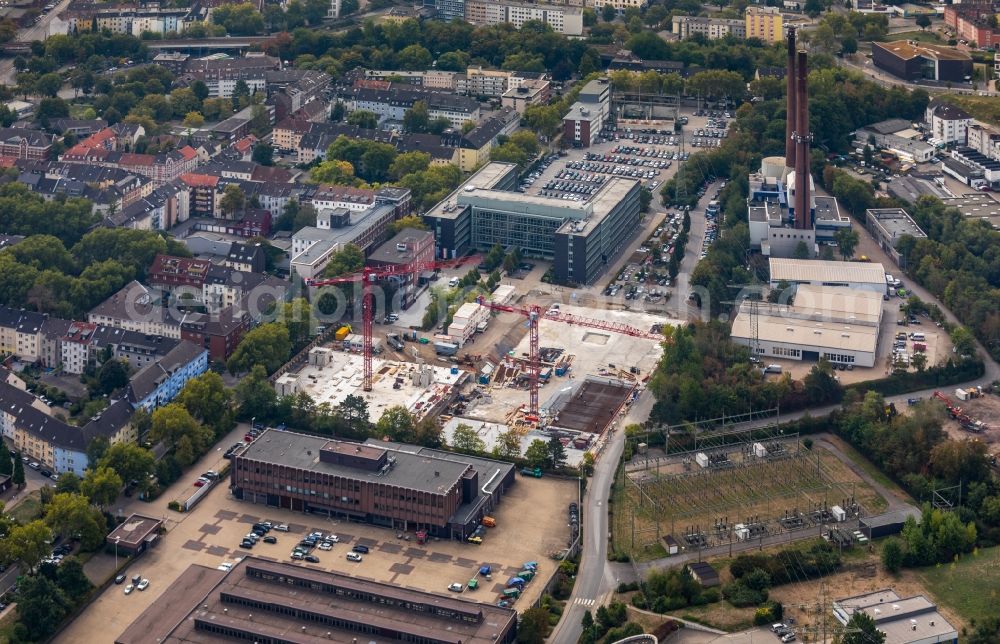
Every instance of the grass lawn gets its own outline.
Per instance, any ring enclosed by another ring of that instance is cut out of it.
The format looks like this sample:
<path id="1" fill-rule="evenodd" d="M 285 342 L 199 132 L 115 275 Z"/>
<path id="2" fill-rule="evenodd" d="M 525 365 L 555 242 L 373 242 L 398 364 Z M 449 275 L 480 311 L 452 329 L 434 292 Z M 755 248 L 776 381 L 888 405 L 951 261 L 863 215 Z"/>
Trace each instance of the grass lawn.
<path id="1" fill-rule="evenodd" d="M 936 43 L 942 43 L 941 39 L 935 32 L 929 31 L 916 30 L 907 32 L 895 33 L 886 36 L 882 41 L 888 41 L 909 40 Z"/>
<path id="2" fill-rule="evenodd" d="M 7 511 L 8 514 L 21 523 L 27 523 L 40 518 L 42 511 L 40 498 L 41 494 L 39 490 L 34 490 L 25 497 L 21 499 L 13 509 Z"/>
<path id="3" fill-rule="evenodd" d="M 1000 101 L 995 97 L 972 95 L 942 95 L 943 98 L 963 109 L 975 118 L 993 124 L 1000 124 Z"/>
<path id="4" fill-rule="evenodd" d="M 939 603 L 950 608 L 969 621 L 974 619 L 978 621 L 997 614 L 997 606 L 1000 606 L 1000 546 L 981 550 L 974 554 L 965 556 L 957 563 L 946 564 L 915 571 L 927 589 Z"/>

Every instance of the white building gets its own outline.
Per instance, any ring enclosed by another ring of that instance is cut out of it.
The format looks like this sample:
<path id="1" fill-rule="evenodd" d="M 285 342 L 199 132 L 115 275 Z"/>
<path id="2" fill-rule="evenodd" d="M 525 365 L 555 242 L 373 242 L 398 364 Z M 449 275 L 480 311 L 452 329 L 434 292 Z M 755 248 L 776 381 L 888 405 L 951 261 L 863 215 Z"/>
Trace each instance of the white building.
<path id="1" fill-rule="evenodd" d="M 729 35 L 744 40 L 746 36 L 746 24 L 744 20 L 706 17 L 700 16 L 674 16 L 672 20 L 672 33 L 676 35 L 681 39 L 687 39 L 696 34 L 701 34 L 710 40 L 719 39 Z"/>
<path id="2" fill-rule="evenodd" d="M 757 318 L 756 355 L 761 358 L 775 358 L 805 361 L 817 361 L 823 357 L 832 363 L 868 367 L 874 366 L 882 314 L 882 294 L 854 288 L 802 285 L 796 288 L 792 305 L 760 303 Z M 732 337 L 735 342 L 753 347 L 754 343 L 749 307 L 742 306 L 733 322 Z M 880 276 L 884 293 L 884 274 Z"/>
<path id="3" fill-rule="evenodd" d="M 486 26 L 507 23 L 519 28 L 528 20 L 537 20 L 549 25 L 554 31 L 565 35 L 578 36 L 583 34 L 582 8 L 568 5 L 559 5 L 539 4 L 507 1 L 503 2 L 491 2 L 487 0 L 465 0 L 465 19 L 472 24 Z"/>
<path id="4" fill-rule="evenodd" d="M 882 264 L 873 262 L 856 262 L 813 260 L 804 260 L 772 257 L 769 261 L 770 273 L 770 286 L 775 289 L 782 282 L 792 285 L 808 285 L 820 287 L 845 287 L 855 290 L 876 293 L 881 297 L 886 292 L 885 271 Z"/>
<path id="5" fill-rule="evenodd" d="M 846 625 L 850 620 L 854 613 L 861 612 L 871 617 L 879 631 L 885 634 L 885 644 L 935 644 L 941 642 L 958 642 L 958 632 L 938 610 L 937 606 L 923 595 L 902 598 L 893 589 L 883 589 L 871 593 L 837 600 L 833 602 L 833 614 L 840 623 Z"/>
<path id="6" fill-rule="evenodd" d="M 967 141 L 967 130 L 972 121 L 971 116 L 963 110 L 951 104 L 944 102 L 940 99 L 934 99 L 929 103 L 925 113 L 925 122 L 930 126 L 931 136 L 947 145 L 952 144 L 965 145 Z"/>
<path id="7" fill-rule="evenodd" d="M 477 303 L 464 303 L 454 314 L 452 322 L 449 326 L 447 333 L 455 339 L 459 346 L 463 346 L 477 331 L 485 327 L 489 320 L 490 310 Z"/>

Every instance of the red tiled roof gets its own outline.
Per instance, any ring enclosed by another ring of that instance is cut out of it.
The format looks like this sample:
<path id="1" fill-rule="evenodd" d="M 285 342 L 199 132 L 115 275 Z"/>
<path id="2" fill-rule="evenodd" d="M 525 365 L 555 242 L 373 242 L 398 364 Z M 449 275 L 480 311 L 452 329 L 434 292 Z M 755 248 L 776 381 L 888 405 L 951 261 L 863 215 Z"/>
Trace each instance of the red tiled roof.
<path id="1" fill-rule="evenodd" d="M 193 159 L 197 157 L 197 151 L 190 146 L 185 146 L 177 151 L 187 160 Z"/>
<path id="2" fill-rule="evenodd" d="M 190 187 L 213 187 L 217 186 L 219 178 L 216 176 L 192 173 L 185 173 L 180 176 L 180 178 L 184 183 Z"/>
<path id="3" fill-rule="evenodd" d="M 102 147 L 104 143 L 116 137 L 115 132 L 110 128 L 104 128 L 79 143 L 86 148 Z"/>
<path id="4" fill-rule="evenodd" d="M 252 134 L 243 138 L 236 142 L 233 146 L 238 152 L 244 153 L 251 149 L 255 144 L 257 142 L 257 138 Z"/>
<path id="5" fill-rule="evenodd" d="M 119 165 L 122 166 L 151 166 L 155 165 L 156 157 L 152 155 L 146 154 L 125 153 L 120 156 Z"/>

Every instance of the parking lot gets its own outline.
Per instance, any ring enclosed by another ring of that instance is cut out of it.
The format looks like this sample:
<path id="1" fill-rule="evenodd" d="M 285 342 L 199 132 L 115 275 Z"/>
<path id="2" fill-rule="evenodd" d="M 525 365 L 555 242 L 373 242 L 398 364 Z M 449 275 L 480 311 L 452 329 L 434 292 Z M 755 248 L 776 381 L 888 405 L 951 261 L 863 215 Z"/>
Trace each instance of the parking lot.
<path id="1" fill-rule="evenodd" d="M 338 537 L 329 551 L 310 549 L 319 563 L 295 562 L 318 569 L 335 570 L 370 579 L 447 595 L 449 584 L 466 584 L 488 563 L 494 571 L 491 582 L 481 578 L 478 590 L 464 590 L 460 595 L 471 600 L 495 603 L 507 580 L 519 572 L 525 562 L 539 561 L 539 573 L 512 607 L 522 612 L 534 603 L 557 567 L 550 555 L 566 547 L 571 534 L 566 515 L 568 504 L 577 500 L 578 482 L 571 480 L 522 478 L 519 474 L 517 482 L 503 498 L 494 516 L 498 527 L 487 529 L 482 545 L 434 540 L 419 546 L 412 532 L 402 535 L 393 530 L 247 503 L 231 498 L 225 480 L 188 514 L 177 514 L 164 509 L 169 494 L 145 511 L 153 516 L 166 515 L 169 529 L 162 542 L 123 571 L 129 578 L 138 573 L 151 582 L 147 590 L 124 595 L 122 585 L 110 585 L 57 640 L 62 642 L 109 641 L 120 633 L 192 563 L 215 567 L 248 554 L 271 560 L 292 562 L 292 549 L 313 531 Z M 277 543 L 259 543 L 249 550 L 239 544 L 255 523 L 265 520 L 288 526 L 288 532 L 270 531 Z M 359 562 L 348 561 L 347 554 L 357 545 L 369 548 Z"/>

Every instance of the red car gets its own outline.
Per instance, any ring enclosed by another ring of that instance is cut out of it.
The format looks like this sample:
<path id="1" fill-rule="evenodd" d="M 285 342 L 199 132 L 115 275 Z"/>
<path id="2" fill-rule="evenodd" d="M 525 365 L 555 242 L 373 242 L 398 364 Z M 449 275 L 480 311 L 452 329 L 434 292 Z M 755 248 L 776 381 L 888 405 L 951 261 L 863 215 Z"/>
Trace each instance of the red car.
<path id="1" fill-rule="evenodd" d="M 203 478 L 199 478 L 194 484 L 195 487 L 201 487 L 205 485 L 208 481 L 207 480 Z"/>

